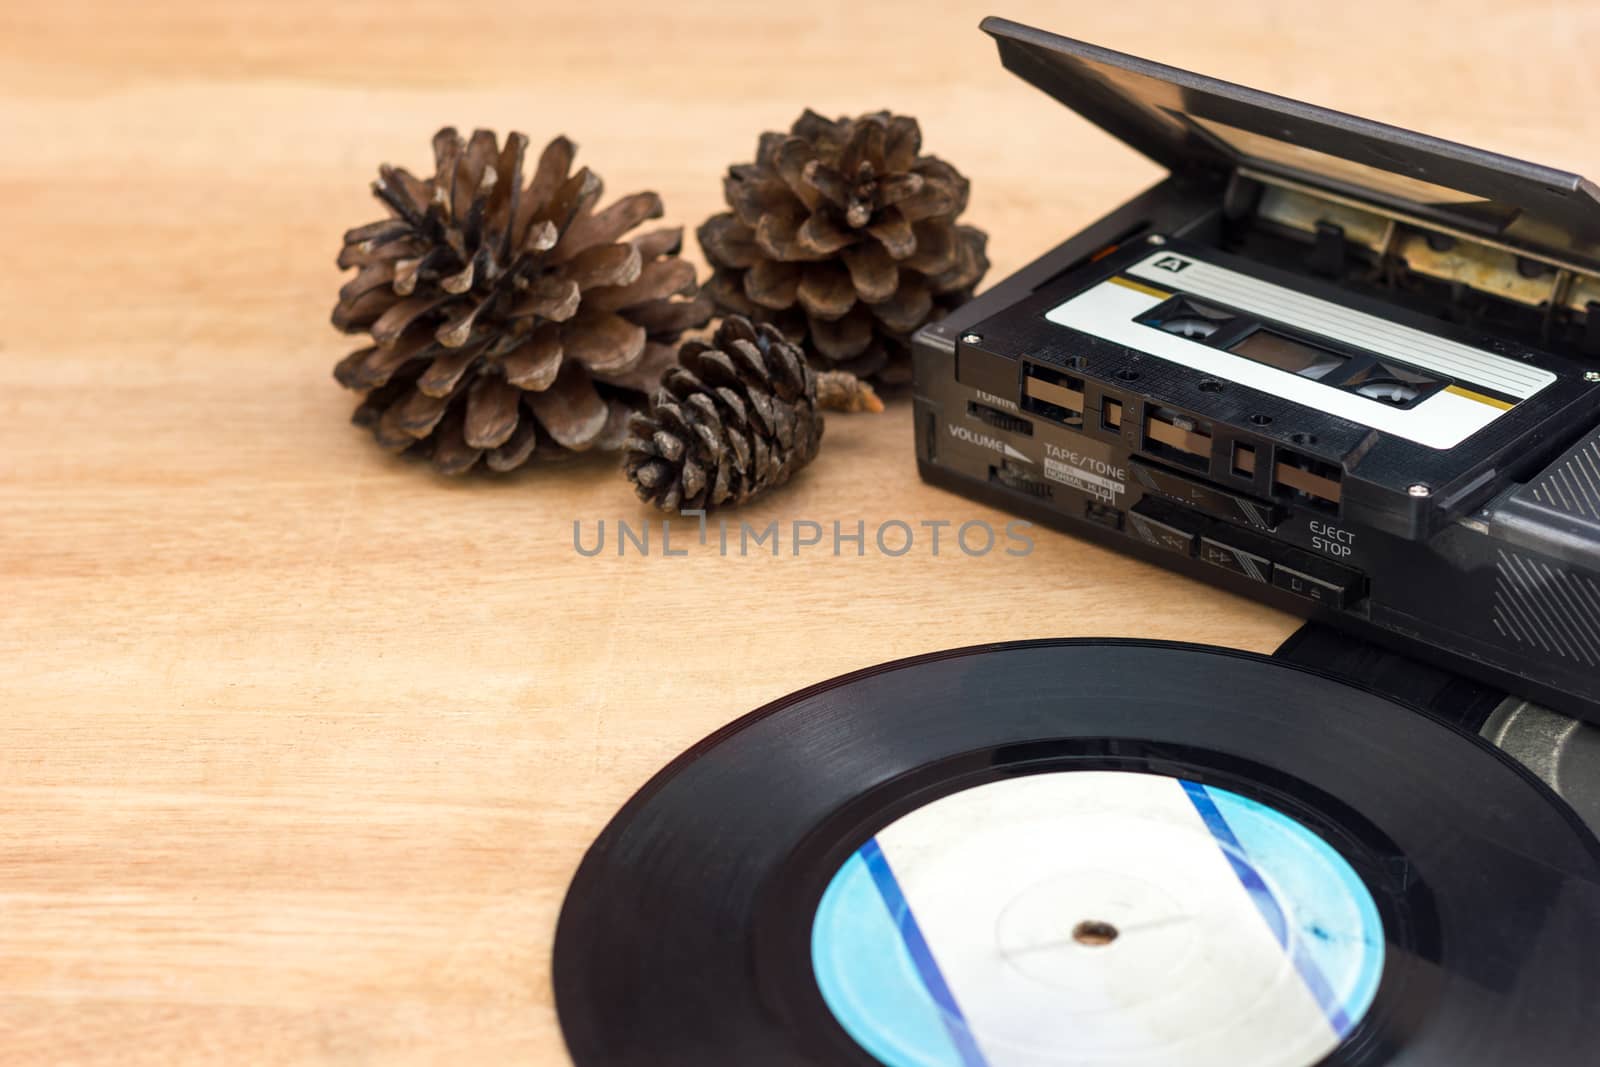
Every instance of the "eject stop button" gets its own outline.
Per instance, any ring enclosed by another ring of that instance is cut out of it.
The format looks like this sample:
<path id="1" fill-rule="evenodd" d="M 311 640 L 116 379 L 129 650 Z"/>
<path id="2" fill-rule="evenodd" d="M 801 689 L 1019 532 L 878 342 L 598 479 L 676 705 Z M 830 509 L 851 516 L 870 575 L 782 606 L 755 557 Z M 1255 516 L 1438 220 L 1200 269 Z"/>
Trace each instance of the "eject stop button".
<path id="1" fill-rule="evenodd" d="M 1279 562 L 1273 571 L 1272 584 L 1291 593 L 1331 608 L 1341 608 L 1361 597 L 1363 580 L 1360 574 L 1332 564 L 1321 564 L 1314 560 L 1303 562 L 1297 560 L 1294 564 Z"/>

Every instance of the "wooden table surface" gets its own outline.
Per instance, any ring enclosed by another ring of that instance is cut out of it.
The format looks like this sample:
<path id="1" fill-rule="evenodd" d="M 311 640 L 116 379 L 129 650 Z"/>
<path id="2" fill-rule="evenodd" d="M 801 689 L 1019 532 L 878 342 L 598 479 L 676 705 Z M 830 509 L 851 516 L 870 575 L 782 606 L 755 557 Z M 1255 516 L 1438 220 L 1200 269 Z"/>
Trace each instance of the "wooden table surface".
<path id="1" fill-rule="evenodd" d="M 973 178 L 970 220 L 990 230 L 995 280 L 1158 177 L 1155 167 L 1003 72 L 976 24 L 985 7 L 904 2 L 569 4 L 50 3 L 0 13 L 0 232 L 8 243 L 0 319 L 0 1063 L 564 1063 L 547 968 L 557 908 L 577 860 L 616 807 L 671 755 L 746 710 L 810 682 L 891 658 L 977 642 L 1054 635 L 1143 635 L 1269 650 L 1294 627 L 1292 619 L 1041 530 L 1032 555 L 857 557 L 579 556 L 571 526 L 646 518 L 608 459 L 494 480 L 447 481 L 382 453 L 346 420 L 353 401 L 329 377 L 349 341 L 329 329 L 339 233 L 376 215 L 366 189 L 380 160 L 426 168 L 430 134 L 442 123 L 571 135 L 612 194 L 658 188 L 670 219 L 691 227 L 719 207 L 720 172 L 809 105 L 832 115 L 887 107 L 921 116 L 927 145 Z M 1217 5 L 1016 2 L 999 13 L 1139 54 L 1571 169 L 1600 172 L 1600 9 L 1591 4 L 1345 2 L 1330 10 L 1266 0 Z M 905 403 L 876 418 L 833 419 L 819 460 L 787 491 L 738 516 L 753 521 L 1001 521 L 1001 515 L 917 482 Z"/>

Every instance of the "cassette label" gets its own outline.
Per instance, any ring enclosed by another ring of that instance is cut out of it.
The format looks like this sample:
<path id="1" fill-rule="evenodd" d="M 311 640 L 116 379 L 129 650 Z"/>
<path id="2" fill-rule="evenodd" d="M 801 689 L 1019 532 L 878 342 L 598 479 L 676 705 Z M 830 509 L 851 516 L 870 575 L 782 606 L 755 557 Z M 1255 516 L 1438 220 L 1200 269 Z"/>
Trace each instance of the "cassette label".
<path id="1" fill-rule="evenodd" d="M 1558 379 L 1547 369 L 1435 335 L 1217 265 L 1191 253 L 1163 250 L 1152 254 L 1051 309 L 1046 319 L 1215 377 L 1260 390 L 1434 449 L 1450 449 Z"/>

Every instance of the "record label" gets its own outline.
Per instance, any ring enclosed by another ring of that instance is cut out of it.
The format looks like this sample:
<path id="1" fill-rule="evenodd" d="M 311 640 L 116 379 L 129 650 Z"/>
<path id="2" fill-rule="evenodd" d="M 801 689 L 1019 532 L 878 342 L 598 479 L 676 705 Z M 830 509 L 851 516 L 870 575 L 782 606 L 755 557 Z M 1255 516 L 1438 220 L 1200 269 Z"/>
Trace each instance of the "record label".
<path id="1" fill-rule="evenodd" d="M 897 819 L 854 852 L 829 882 L 812 925 L 812 966 L 823 999 L 846 1033 L 889 1067 L 1038 1067 L 1079 1064 L 1307 1067 L 1333 1050 L 1371 1007 L 1383 969 L 1385 934 L 1373 896 L 1347 861 L 1324 840 L 1291 817 L 1228 790 L 1152 773 L 1083 770 L 1043 773 L 993 781 L 942 797 Z"/>

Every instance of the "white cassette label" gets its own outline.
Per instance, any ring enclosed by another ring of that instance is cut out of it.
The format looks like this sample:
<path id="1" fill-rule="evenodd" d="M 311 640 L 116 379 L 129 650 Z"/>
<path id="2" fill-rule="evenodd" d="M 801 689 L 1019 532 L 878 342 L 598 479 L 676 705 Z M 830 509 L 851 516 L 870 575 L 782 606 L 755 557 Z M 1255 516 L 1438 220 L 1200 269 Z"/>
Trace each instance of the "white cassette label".
<path id="1" fill-rule="evenodd" d="M 1528 399 L 1558 379 L 1548 370 L 1317 298 L 1177 252 L 1160 250 L 1124 270 L 1134 284 L 1117 277 L 1100 282 L 1048 312 L 1046 319 L 1222 379 L 1245 385 L 1434 449 L 1452 448 L 1503 415 L 1515 404 L 1495 398 Z M 1331 339 L 1451 382 L 1407 409 L 1362 395 L 1137 321 L 1177 293 L 1209 300 L 1316 337 Z"/>

